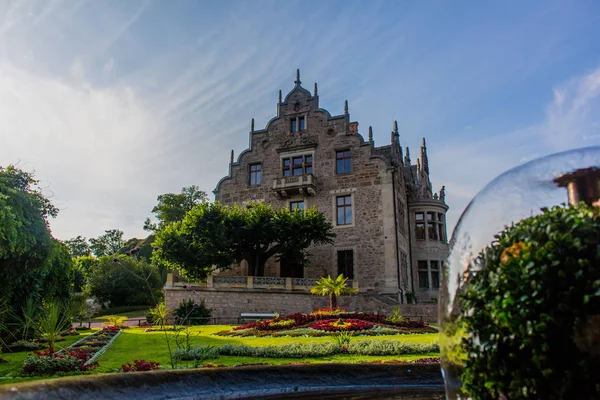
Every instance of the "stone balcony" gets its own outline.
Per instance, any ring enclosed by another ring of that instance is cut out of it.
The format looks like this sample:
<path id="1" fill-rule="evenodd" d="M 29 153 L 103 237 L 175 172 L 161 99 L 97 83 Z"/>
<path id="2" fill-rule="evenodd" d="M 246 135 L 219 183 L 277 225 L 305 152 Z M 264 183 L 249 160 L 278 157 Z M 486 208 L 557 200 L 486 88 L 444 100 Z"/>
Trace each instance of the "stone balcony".
<path id="1" fill-rule="evenodd" d="M 295 194 L 308 195 L 316 195 L 316 178 L 311 174 L 302 175 L 285 177 L 273 180 L 273 190 L 277 192 L 281 197 L 285 198 Z"/>
<path id="2" fill-rule="evenodd" d="M 273 277 L 237 276 L 227 276 L 209 275 L 205 282 L 193 283 L 179 281 L 177 274 L 168 273 L 165 288 L 170 289 L 177 289 L 208 290 L 254 290 L 267 291 L 308 292 L 311 288 L 315 286 L 317 279 L 307 278 Z M 347 280 L 347 286 L 358 289 L 358 280 Z"/>

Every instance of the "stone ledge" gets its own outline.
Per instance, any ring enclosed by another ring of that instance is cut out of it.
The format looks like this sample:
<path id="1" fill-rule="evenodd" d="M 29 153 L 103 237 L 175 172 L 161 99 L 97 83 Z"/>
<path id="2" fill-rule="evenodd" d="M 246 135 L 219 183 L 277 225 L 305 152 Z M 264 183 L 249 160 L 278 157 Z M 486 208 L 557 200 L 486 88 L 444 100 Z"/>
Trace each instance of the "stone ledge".
<path id="1" fill-rule="evenodd" d="M 78 376 L 9 385 L 0 388 L 0 399 L 37 399 L 42 397 L 49 400 L 73 398 L 106 400 L 123 398 L 156 400 L 169 398 L 192 399 L 246 399 L 269 398 L 296 397 L 300 394 L 311 395 L 349 392 L 356 396 L 377 393 L 400 394 L 421 395 L 420 399 L 442 399 L 444 391 L 439 365 L 399 364 L 390 365 L 380 364 L 312 364 L 308 365 L 284 365 L 233 367 L 222 368 L 109 374 L 97 376 Z"/>

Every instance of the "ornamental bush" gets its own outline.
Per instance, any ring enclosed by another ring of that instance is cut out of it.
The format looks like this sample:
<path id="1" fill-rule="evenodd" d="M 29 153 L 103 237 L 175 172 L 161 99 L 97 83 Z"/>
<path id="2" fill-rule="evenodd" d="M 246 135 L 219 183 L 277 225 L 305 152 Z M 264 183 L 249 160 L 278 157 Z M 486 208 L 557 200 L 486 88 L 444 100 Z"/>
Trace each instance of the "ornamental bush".
<path id="1" fill-rule="evenodd" d="M 35 341 L 23 340 L 19 340 L 9 344 L 8 347 L 11 352 L 27 351 L 36 350 L 40 350 L 47 346 L 43 344 Z"/>
<path id="2" fill-rule="evenodd" d="M 414 354 L 422 353 L 439 352 L 439 344 L 435 343 L 430 344 L 422 343 L 405 342 L 394 340 L 363 340 L 351 342 L 348 347 L 348 352 L 352 354 L 367 355 L 391 355 Z"/>
<path id="3" fill-rule="evenodd" d="M 86 371 L 96 366 L 97 362 L 88 365 L 84 365 L 89 358 L 90 354 L 78 351 L 66 351 L 54 353 L 47 350 L 40 352 L 36 351 L 25 359 L 23 366 L 23 372 L 30 374 L 46 375 L 58 372 Z"/>
<path id="4" fill-rule="evenodd" d="M 360 331 L 373 328 L 374 325 L 371 323 L 366 321 L 355 319 L 344 319 L 341 318 L 337 319 L 333 319 L 317 321 L 312 324 L 310 328 L 314 329 L 328 331 Z"/>
<path id="5" fill-rule="evenodd" d="M 197 362 L 197 365 L 201 361 L 209 359 L 214 359 L 218 357 L 219 353 L 217 348 L 213 346 L 207 345 L 196 345 L 191 348 L 187 350 L 183 348 L 177 349 L 174 353 L 174 358 L 178 360 L 193 360 Z"/>
<path id="6" fill-rule="evenodd" d="M 498 399 L 501 393 L 511 399 L 600 399 L 600 385 L 598 379 L 600 368 L 600 218 L 597 208 L 591 208 L 581 203 L 577 206 L 555 207 L 543 210 L 540 215 L 524 219 L 500 232 L 492 244 L 483 250 L 476 261 L 481 270 L 471 274 L 466 292 L 461 295 L 462 309 L 461 323 L 465 330 L 463 348 L 466 354 L 462 377 L 463 389 L 474 399 Z"/>
<path id="7" fill-rule="evenodd" d="M 186 300 L 182 300 L 179 306 L 173 313 L 178 323 L 189 325 L 204 325 L 208 323 L 212 314 L 212 309 L 206 308 L 204 300 L 197 302 L 191 299 Z"/>
<path id="8" fill-rule="evenodd" d="M 124 372 L 133 372 L 148 371 L 157 370 L 160 368 L 160 364 L 154 361 L 138 360 L 134 360 L 133 364 L 129 363 L 125 364 L 122 364 L 121 369 Z"/>

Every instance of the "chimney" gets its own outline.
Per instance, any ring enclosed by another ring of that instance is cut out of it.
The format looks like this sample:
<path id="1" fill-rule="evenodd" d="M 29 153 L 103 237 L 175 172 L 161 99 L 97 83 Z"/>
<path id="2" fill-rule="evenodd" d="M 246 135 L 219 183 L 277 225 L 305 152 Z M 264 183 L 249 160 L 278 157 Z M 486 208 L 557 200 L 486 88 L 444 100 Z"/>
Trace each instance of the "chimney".
<path id="1" fill-rule="evenodd" d="M 595 167 L 591 168 L 579 169 L 572 172 L 560 176 L 554 179 L 554 182 L 560 187 L 566 187 L 567 189 L 569 205 L 575 205 L 582 201 L 586 203 L 589 206 L 600 206 L 600 169 Z"/>

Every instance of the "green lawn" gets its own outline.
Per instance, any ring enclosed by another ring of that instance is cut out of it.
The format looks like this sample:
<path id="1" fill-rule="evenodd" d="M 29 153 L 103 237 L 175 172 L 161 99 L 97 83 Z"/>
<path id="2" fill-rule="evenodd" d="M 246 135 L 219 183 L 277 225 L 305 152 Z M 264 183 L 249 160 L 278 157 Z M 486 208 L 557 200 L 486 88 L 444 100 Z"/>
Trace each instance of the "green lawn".
<path id="1" fill-rule="evenodd" d="M 149 361 L 157 361 L 161 364 L 161 368 L 170 369 L 169 355 L 164 332 L 145 332 L 139 328 L 130 328 L 125 330 L 116 340 L 108 351 L 99 358 L 99 367 L 84 374 L 95 374 L 115 372 L 119 371 L 122 364 L 131 363 L 137 359 L 143 359 Z M 264 358 L 221 356 L 216 359 L 207 361 L 218 365 L 233 366 L 249 364 L 327 363 L 331 362 L 354 363 L 380 361 L 384 362 L 397 361 L 409 361 L 427 357 L 439 357 L 439 353 L 425 353 L 412 355 L 390 356 L 367 356 L 340 354 L 324 357 L 300 358 Z M 230 325 L 205 325 L 191 328 L 193 335 L 191 343 L 217 346 L 225 344 L 245 344 L 251 346 L 259 346 L 280 345 L 289 343 L 332 342 L 332 337 L 283 337 L 269 338 L 212 336 L 212 334 L 224 330 L 234 328 Z M 4 353 L 1 358 L 7 359 L 8 363 L 0 364 L 0 385 L 49 377 L 20 377 L 23 361 L 30 352 Z M 352 341 L 371 340 L 392 340 L 407 341 L 417 343 L 432 343 L 438 340 L 438 333 L 353 337 Z M 63 348 L 80 339 L 82 335 L 67 337 L 65 341 L 57 343 L 57 348 Z M 171 345 L 174 349 L 174 332 L 167 332 L 171 339 Z M 192 361 L 181 363 L 180 368 L 194 365 Z M 84 334 L 88 334 L 92 331 L 85 331 Z"/>
<path id="2" fill-rule="evenodd" d="M 23 352 L 3 353 L 0 357 L 9 362 L 5 363 L 0 363 L 0 384 L 6 384 L 42 378 L 20 377 L 24 361 L 28 354 L 32 354 L 32 351 L 21 351 Z M 62 349 L 79 340 L 83 337 L 92 333 L 89 329 L 84 331 L 80 331 L 80 335 L 76 336 L 66 336 L 64 341 L 57 342 L 55 346 L 57 350 Z"/>
<path id="3" fill-rule="evenodd" d="M 164 332 L 145 332 L 141 329 L 133 328 L 124 331 L 109 350 L 98 359 L 100 364 L 96 372 L 113 372 L 119 369 L 123 363 L 131 363 L 137 359 L 144 359 L 148 361 L 158 361 L 164 369 L 169 367 L 169 355 Z M 427 357 L 438 357 L 440 353 L 428 353 L 426 354 L 395 356 L 365 356 L 340 354 L 326 357 L 302 358 L 264 358 L 221 356 L 214 360 L 208 360 L 216 364 L 230 366 L 261 363 L 272 364 L 283 364 L 295 362 L 321 363 L 326 362 L 347 362 L 352 363 L 376 361 L 411 360 Z M 333 338 L 327 337 L 278 337 L 274 338 L 266 337 L 259 338 L 249 337 L 234 337 L 212 336 L 212 334 L 226 329 L 234 328 L 230 325 L 208 325 L 191 328 L 194 333 L 192 340 L 193 344 L 198 344 L 218 346 L 225 344 L 244 344 L 252 346 L 259 346 L 280 345 L 290 343 L 331 342 Z M 388 340 L 392 339 L 417 343 L 432 343 L 437 341 L 439 334 L 421 334 L 353 337 L 353 340 Z M 183 365 L 193 366 L 193 361 Z M 171 338 L 171 347 L 175 341 Z M 173 332 L 168 333 L 172 338 Z"/>

